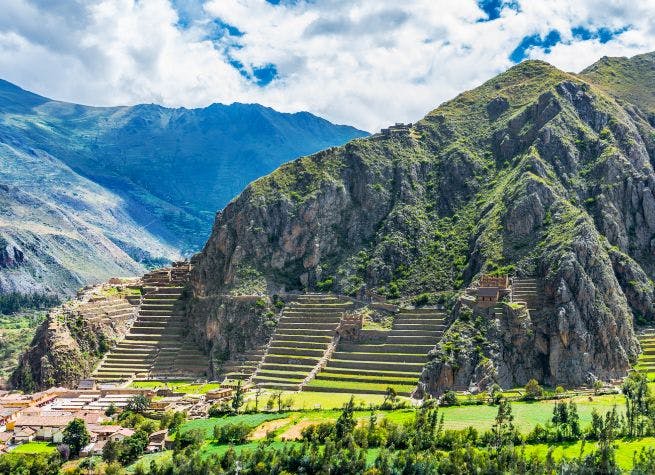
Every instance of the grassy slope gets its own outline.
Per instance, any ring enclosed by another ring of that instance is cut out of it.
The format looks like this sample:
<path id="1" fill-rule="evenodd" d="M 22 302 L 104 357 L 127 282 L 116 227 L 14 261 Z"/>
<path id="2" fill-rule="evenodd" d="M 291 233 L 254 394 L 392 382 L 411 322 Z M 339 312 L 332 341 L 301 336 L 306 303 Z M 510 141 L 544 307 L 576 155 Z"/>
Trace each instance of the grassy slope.
<path id="1" fill-rule="evenodd" d="M 623 57 L 604 57 L 581 72 L 580 76 L 594 83 L 615 97 L 636 105 L 645 112 L 655 115 L 655 90 L 653 86 L 655 82 L 655 53 L 647 53 L 629 58 Z"/>

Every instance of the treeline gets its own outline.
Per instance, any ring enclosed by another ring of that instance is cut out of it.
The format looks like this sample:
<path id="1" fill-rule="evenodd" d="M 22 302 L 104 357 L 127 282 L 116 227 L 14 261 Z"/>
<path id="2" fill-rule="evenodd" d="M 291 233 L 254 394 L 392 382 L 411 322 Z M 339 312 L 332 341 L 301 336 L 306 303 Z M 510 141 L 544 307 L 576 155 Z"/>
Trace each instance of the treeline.
<path id="1" fill-rule="evenodd" d="M 576 405 L 570 401 L 559 401 L 554 405 L 551 421 L 544 426 L 538 425 L 527 435 L 520 434 L 514 424 L 511 404 L 505 400 L 498 401 L 498 410 L 491 430 L 480 431 L 473 427 L 462 430 L 446 430 L 438 407 L 429 402 L 416 411 L 413 421 L 399 424 L 371 413 L 367 424 L 357 424 L 353 399 L 346 405 L 336 422 L 328 421 L 307 427 L 302 431 L 302 444 L 288 444 L 280 448 L 271 444 L 272 438 L 265 439 L 255 450 L 244 449 L 238 452 L 231 445 L 223 455 L 202 453 L 198 451 L 204 440 L 203 434 L 188 433 L 178 438 L 172 459 L 137 467 L 135 474 L 166 475 L 189 475 L 201 473 L 222 474 L 281 474 L 285 473 L 391 475 L 452 474 L 486 473 L 491 474 L 621 474 L 615 455 L 617 438 L 655 435 L 655 404 L 645 376 L 636 373 L 626 381 L 623 388 L 626 399 L 625 416 L 615 408 L 605 414 L 594 413 L 591 424 L 581 428 Z M 543 455 L 528 451 L 529 443 L 544 442 L 560 443 L 579 440 L 596 442 L 595 451 L 569 459 L 555 460 L 552 450 Z M 214 431 L 214 443 L 242 444 L 247 441 L 247 431 L 238 424 L 222 426 Z M 634 475 L 655 473 L 655 449 L 649 448 L 635 454 L 632 471 Z M 367 457 L 371 449 L 376 449 L 377 455 L 372 463 Z"/>
<path id="2" fill-rule="evenodd" d="M 4 294 L 0 294 L 0 314 L 4 314 L 6 315 L 15 313 L 21 310 L 30 309 L 46 309 L 60 304 L 60 300 L 56 295 L 39 293 L 33 293 L 27 294 L 15 292 Z"/>

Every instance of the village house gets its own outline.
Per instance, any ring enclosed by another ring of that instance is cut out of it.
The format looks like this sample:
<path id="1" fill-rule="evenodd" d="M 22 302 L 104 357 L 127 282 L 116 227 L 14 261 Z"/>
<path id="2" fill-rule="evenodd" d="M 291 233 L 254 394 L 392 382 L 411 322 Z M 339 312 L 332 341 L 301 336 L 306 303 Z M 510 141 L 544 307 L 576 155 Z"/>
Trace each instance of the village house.
<path id="1" fill-rule="evenodd" d="M 148 444 L 146 448 L 146 453 L 153 453 L 163 451 L 165 448 L 166 438 L 167 434 L 167 430 L 161 430 L 150 434 Z"/>
<path id="2" fill-rule="evenodd" d="M 10 444 L 14 436 L 12 432 L 8 432 L 7 431 L 3 432 L 0 432 L 0 453 L 3 453 L 6 449 L 7 445 Z"/>
<path id="3" fill-rule="evenodd" d="M 208 401 L 214 402 L 227 401 L 231 399 L 234 391 L 231 387 L 222 387 L 221 388 L 215 389 L 208 391 L 205 395 L 205 399 Z"/>
<path id="4" fill-rule="evenodd" d="M 60 413 L 62 414 L 32 415 L 21 415 L 16 419 L 13 429 L 15 434 L 14 438 L 17 443 L 21 439 L 50 441 L 54 443 L 61 443 L 63 439 L 63 431 L 70 421 L 74 419 L 73 415 L 69 413 Z"/>

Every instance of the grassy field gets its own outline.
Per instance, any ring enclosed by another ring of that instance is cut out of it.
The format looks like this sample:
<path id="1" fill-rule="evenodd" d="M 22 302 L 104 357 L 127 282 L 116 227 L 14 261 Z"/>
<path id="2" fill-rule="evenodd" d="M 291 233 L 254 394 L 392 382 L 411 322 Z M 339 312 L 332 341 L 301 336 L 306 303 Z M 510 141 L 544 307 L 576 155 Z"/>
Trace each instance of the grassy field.
<path id="1" fill-rule="evenodd" d="M 49 443 L 45 442 L 30 442 L 19 445 L 9 453 L 16 454 L 47 454 L 56 451 L 56 444 Z"/>
<path id="2" fill-rule="evenodd" d="M 347 393 L 337 393 L 307 392 L 282 392 L 282 399 L 291 398 L 292 402 L 292 410 L 323 409 L 341 409 L 345 403 L 349 401 L 351 395 Z M 356 406 L 365 408 L 372 404 L 378 405 L 382 403 L 384 399 L 384 395 L 374 395 L 358 394 L 354 395 Z M 260 396 L 259 403 L 260 410 L 264 405 L 272 392 L 265 392 Z M 250 401 L 255 400 L 251 393 L 247 398 Z"/>
<path id="3" fill-rule="evenodd" d="M 220 388 L 220 383 L 201 383 L 197 384 L 186 381 L 136 381 L 130 384 L 130 387 L 141 389 L 150 389 L 154 390 L 159 389 L 169 388 L 174 391 L 192 394 L 204 394 L 211 390 Z"/>
<path id="4" fill-rule="evenodd" d="M 623 470 L 627 470 L 631 469 L 635 452 L 639 452 L 642 448 L 655 446 L 655 438 L 650 437 L 646 438 L 633 440 L 620 440 L 616 441 L 616 459 L 618 464 Z M 580 456 L 583 442 L 579 442 L 553 445 L 553 456 L 555 460 L 559 460 L 563 457 L 570 458 L 575 458 Z M 545 458 L 551 446 L 544 444 L 526 445 L 526 455 L 536 454 Z M 586 455 L 592 452 L 596 447 L 596 442 L 586 442 L 582 453 Z"/>
<path id="5" fill-rule="evenodd" d="M 205 429 L 206 437 L 210 438 L 213 434 L 213 428 L 218 425 L 221 426 L 227 424 L 243 423 L 253 428 L 267 421 L 287 417 L 289 416 L 284 413 L 259 413 L 255 414 L 247 414 L 228 417 L 201 419 L 190 420 L 181 426 L 180 431 L 182 433 L 194 429 Z"/>

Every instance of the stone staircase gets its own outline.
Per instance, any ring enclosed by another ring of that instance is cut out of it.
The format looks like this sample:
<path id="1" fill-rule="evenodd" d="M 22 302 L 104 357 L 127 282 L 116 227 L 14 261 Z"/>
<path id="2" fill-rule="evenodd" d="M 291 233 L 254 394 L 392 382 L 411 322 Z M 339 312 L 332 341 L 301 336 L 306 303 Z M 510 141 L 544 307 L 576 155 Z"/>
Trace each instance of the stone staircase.
<path id="1" fill-rule="evenodd" d="M 318 294 L 309 294 L 300 296 L 284 310 L 264 357 L 252 377 L 252 381 L 260 387 L 274 389 L 297 391 L 303 382 L 317 366 L 333 340 L 343 312 L 352 307 L 353 303 L 334 296 Z M 247 375 L 247 368 L 242 366 L 237 372 Z"/>
<path id="2" fill-rule="evenodd" d="M 532 278 L 523 278 L 513 277 L 511 287 L 512 302 L 521 303 L 525 303 L 529 311 L 533 312 L 541 310 L 543 307 L 543 289 L 541 284 L 538 279 Z"/>
<path id="3" fill-rule="evenodd" d="M 326 366 L 304 389 L 308 391 L 384 394 L 388 387 L 393 387 L 399 395 L 410 395 L 417 384 L 420 374 L 427 361 L 427 354 L 437 343 L 445 330 L 445 315 L 442 311 L 433 309 L 402 310 L 395 316 L 392 328 L 382 340 L 359 343 L 350 342 L 342 340 Z"/>
<path id="4" fill-rule="evenodd" d="M 184 307 L 181 299 L 184 287 L 179 286 L 145 288 L 146 293 L 144 297 L 136 320 L 123 340 L 104 357 L 92 376 L 100 381 L 121 381 L 133 379 L 194 379 L 206 375 L 207 365 L 207 357 L 190 342 L 184 338 L 185 328 Z"/>

